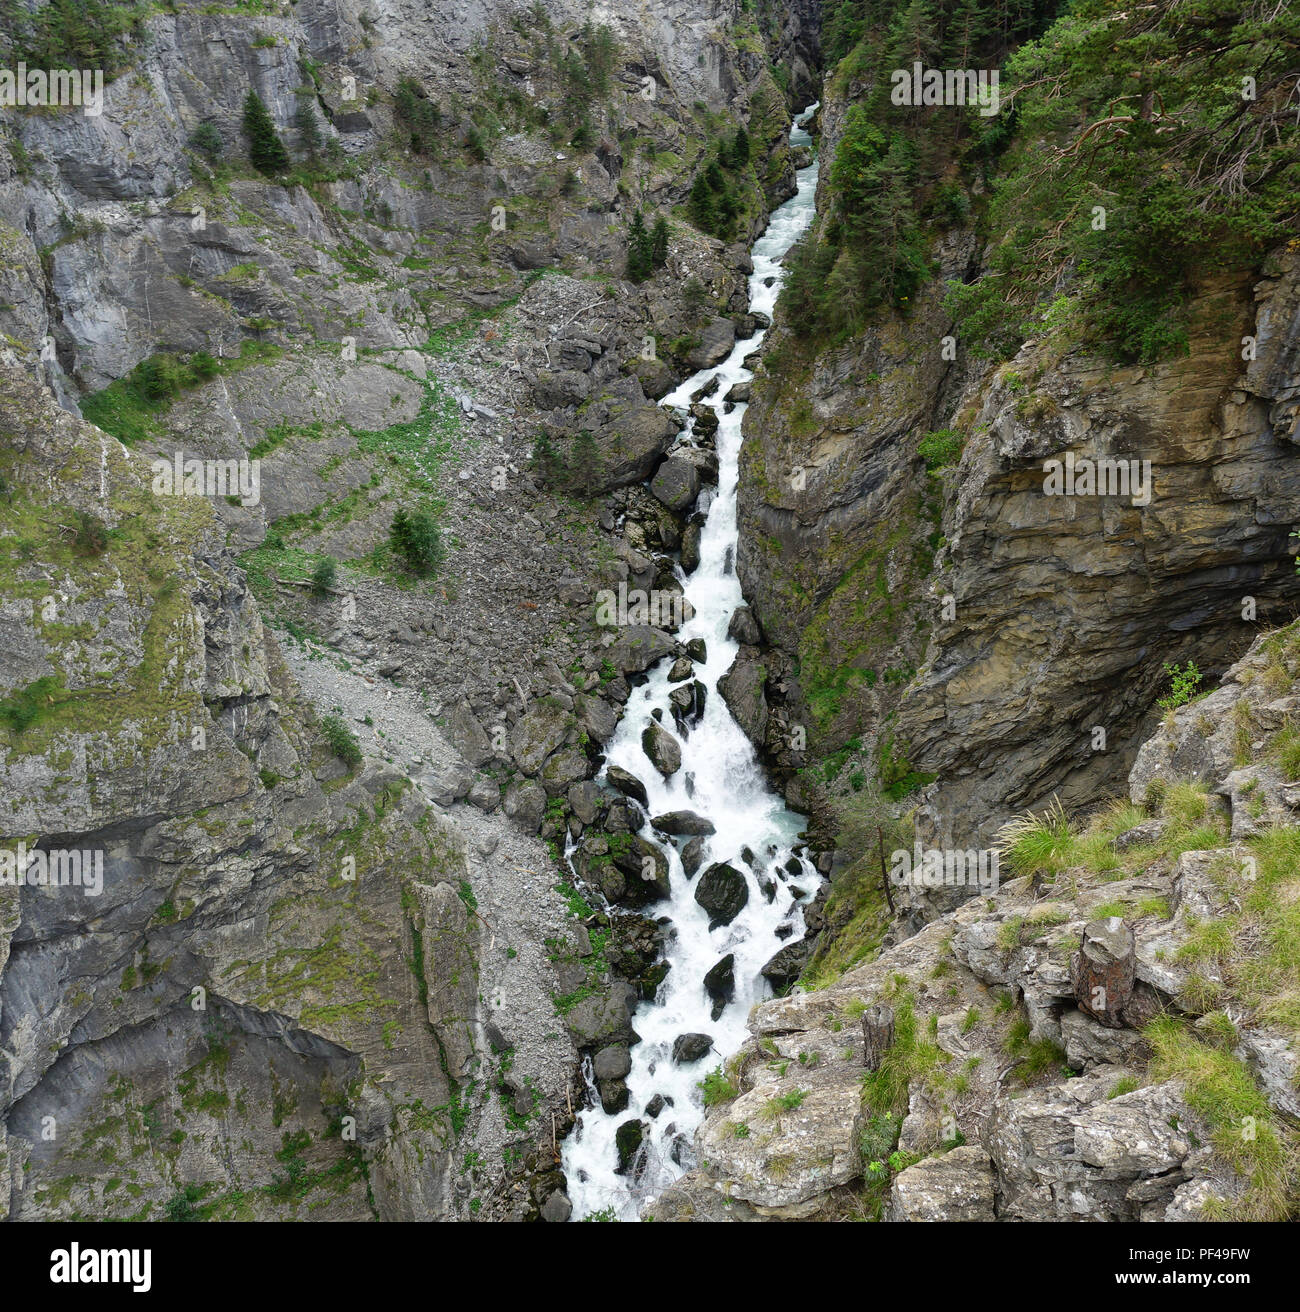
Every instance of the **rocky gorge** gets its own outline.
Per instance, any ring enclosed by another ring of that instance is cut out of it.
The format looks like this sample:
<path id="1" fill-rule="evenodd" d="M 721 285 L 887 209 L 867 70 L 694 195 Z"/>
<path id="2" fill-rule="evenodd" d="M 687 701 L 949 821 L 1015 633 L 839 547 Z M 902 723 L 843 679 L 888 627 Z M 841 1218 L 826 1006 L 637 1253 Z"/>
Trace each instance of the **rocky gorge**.
<path id="1" fill-rule="evenodd" d="M 10 63 L 96 58 L 108 71 L 103 110 L 0 108 L 0 768 L 1 852 L 99 854 L 103 891 L 0 877 L 0 1213 L 11 1220 L 585 1220 L 1150 1221 L 1293 1219 L 1297 1200 L 1297 758 L 1294 522 L 1300 355 L 1300 261 L 1285 184 L 1298 166 L 1281 70 L 1297 39 L 1277 14 L 1234 40 L 1263 89 L 1238 118 L 1171 107 L 1223 73 L 1171 16 L 1084 5 L 1082 32 L 1123 30 L 1097 76 L 1155 89 L 1122 130 L 1093 124 L 1097 88 L 1039 110 L 1035 77 L 1071 88 L 1053 7 L 844 0 L 416 5 L 343 0 L 4 9 L 0 37 Z M 1252 207 L 1248 223 L 1201 196 L 1196 170 L 1166 179 L 1198 214 L 1178 276 L 1132 253 L 1161 247 L 1131 187 L 1129 152 L 1228 152 L 1257 130 L 1224 194 Z M 1001 67 L 1015 93 L 1001 112 L 888 104 L 889 68 L 921 59 Z M 1044 470 L 1064 462 L 1133 474 L 1114 495 L 1050 494 Z M 1098 200 L 1103 236 L 1058 244 Z M 948 879 L 891 877 L 932 853 Z M 1152 29 L 1171 45 L 1168 66 L 1140 63 Z M 1094 181 L 1073 181 L 1087 141 Z"/>

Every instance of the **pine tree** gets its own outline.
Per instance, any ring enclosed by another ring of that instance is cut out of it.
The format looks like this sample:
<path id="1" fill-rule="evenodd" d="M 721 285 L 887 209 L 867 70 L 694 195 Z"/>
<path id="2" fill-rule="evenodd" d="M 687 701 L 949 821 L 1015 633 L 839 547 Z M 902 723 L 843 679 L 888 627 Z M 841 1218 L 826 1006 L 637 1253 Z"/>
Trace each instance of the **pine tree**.
<path id="1" fill-rule="evenodd" d="M 640 283 L 650 276 L 653 270 L 650 236 L 647 231 L 641 211 L 637 210 L 634 214 L 629 228 L 627 266 L 627 276 L 633 283 Z"/>
<path id="2" fill-rule="evenodd" d="M 295 124 L 301 145 L 311 160 L 315 160 L 323 144 L 323 138 L 314 108 L 309 97 L 300 97 L 295 110 Z"/>
<path id="3" fill-rule="evenodd" d="M 591 430 L 581 429 L 574 439 L 572 449 L 570 467 L 574 488 L 589 498 L 595 485 L 599 469 L 599 447 Z"/>
<path id="4" fill-rule="evenodd" d="M 742 168 L 749 162 L 751 153 L 749 137 L 743 125 L 738 128 L 734 140 L 731 153 L 734 167 Z"/>
<path id="5" fill-rule="evenodd" d="M 212 123 L 205 121 L 197 126 L 189 138 L 189 145 L 214 164 L 219 159 L 223 150 L 223 143 L 220 133 Z"/>
<path id="6" fill-rule="evenodd" d="M 911 0 L 910 4 L 896 18 L 890 36 L 897 67 L 909 69 L 914 61 L 919 61 L 927 67 L 940 48 L 937 23 L 933 9 L 927 0 Z"/>
<path id="7" fill-rule="evenodd" d="M 717 210 L 712 191 L 709 186 L 704 173 L 699 173 L 694 180 L 688 201 L 688 208 L 693 221 L 702 231 L 711 233 L 717 222 Z"/>
<path id="8" fill-rule="evenodd" d="M 558 486 L 563 479 L 565 472 L 564 462 L 547 430 L 541 429 L 535 438 L 532 450 L 532 464 L 542 475 L 547 486 Z"/>
<path id="9" fill-rule="evenodd" d="M 254 167 L 264 174 L 271 175 L 286 172 L 290 166 L 289 156 L 275 129 L 274 124 L 264 104 L 255 91 L 250 90 L 245 98 L 243 114 L 243 130 L 249 144 L 249 157 Z"/>
<path id="10" fill-rule="evenodd" d="M 434 517 L 426 511 L 409 512 L 399 506 L 390 525 L 389 544 L 392 551 L 400 557 L 411 571 L 421 577 L 427 577 L 434 573 L 443 559 L 444 551 L 440 530 Z"/>
<path id="11" fill-rule="evenodd" d="M 441 122 L 440 106 L 426 99 L 415 80 L 407 77 L 399 81 L 395 95 L 395 112 L 397 118 L 409 132 L 410 149 L 419 154 L 429 154 L 433 145 Z"/>
<path id="12" fill-rule="evenodd" d="M 668 259 L 670 239 L 669 227 L 665 218 L 661 215 L 656 218 L 651 233 L 650 242 L 651 260 L 652 266 L 657 269 L 665 267 Z"/>

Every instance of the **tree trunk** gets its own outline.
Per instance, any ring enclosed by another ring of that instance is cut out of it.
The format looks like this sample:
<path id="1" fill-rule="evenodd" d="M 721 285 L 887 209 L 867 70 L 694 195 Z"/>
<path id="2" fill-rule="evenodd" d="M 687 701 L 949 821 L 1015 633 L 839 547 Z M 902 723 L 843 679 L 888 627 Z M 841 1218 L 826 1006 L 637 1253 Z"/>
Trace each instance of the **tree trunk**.
<path id="1" fill-rule="evenodd" d="M 863 1013 L 862 1022 L 864 1041 L 864 1063 L 868 1071 L 878 1070 L 885 1054 L 894 1043 L 894 1014 L 891 1008 L 884 1004 L 876 1004 Z"/>
<path id="2" fill-rule="evenodd" d="M 1079 951 L 1071 959 L 1071 978 L 1079 1008 L 1105 1026 L 1120 1029 L 1124 1024 L 1121 1013 L 1133 994 L 1135 979 L 1135 940 L 1133 931 L 1119 916 L 1094 920 L 1085 926 Z"/>

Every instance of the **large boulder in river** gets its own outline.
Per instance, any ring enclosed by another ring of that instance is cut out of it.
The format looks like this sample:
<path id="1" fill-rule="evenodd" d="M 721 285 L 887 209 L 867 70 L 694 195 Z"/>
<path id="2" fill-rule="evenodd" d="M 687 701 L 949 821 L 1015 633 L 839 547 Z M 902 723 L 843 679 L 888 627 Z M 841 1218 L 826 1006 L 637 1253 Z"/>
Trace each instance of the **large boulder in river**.
<path id="1" fill-rule="evenodd" d="M 744 876 L 728 863 L 715 863 L 703 872 L 695 889 L 695 900 L 710 915 L 710 928 L 728 924 L 735 918 L 747 903 L 749 892 Z"/>
<path id="2" fill-rule="evenodd" d="M 688 878 L 694 877 L 702 863 L 705 839 L 702 835 L 689 840 L 682 849 L 681 856 L 684 872 Z"/>
<path id="3" fill-rule="evenodd" d="M 709 368 L 725 359 L 735 344 L 736 332 L 734 323 L 731 319 L 719 318 L 714 320 L 701 331 L 699 344 L 687 355 L 687 363 L 695 370 Z"/>
<path id="4" fill-rule="evenodd" d="M 650 484 L 651 493 L 664 505 L 674 512 L 684 511 L 693 504 L 699 494 L 701 483 L 699 472 L 694 463 L 678 458 L 670 458 L 661 465 Z"/>
<path id="5" fill-rule="evenodd" d="M 693 573 L 698 567 L 700 563 L 700 547 L 702 524 L 697 522 L 694 517 L 683 531 L 681 541 L 681 564 L 683 571 L 687 574 Z"/>
<path id="6" fill-rule="evenodd" d="M 642 673 L 661 659 L 677 651 L 679 645 L 670 634 L 648 625 L 634 625 L 628 627 L 605 651 L 606 658 L 619 670 L 625 673 Z"/>
<path id="7" fill-rule="evenodd" d="M 666 362 L 660 359 L 645 360 L 639 356 L 627 366 L 627 372 L 638 378 L 646 396 L 656 402 L 673 390 L 677 382 L 676 375 Z"/>
<path id="8" fill-rule="evenodd" d="M 606 775 L 607 781 L 611 787 L 640 803 L 644 807 L 648 807 L 648 798 L 645 786 L 642 782 L 629 772 L 619 767 L 611 765 L 607 770 Z"/>
<path id="9" fill-rule="evenodd" d="M 638 1119 L 630 1119 L 617 1126 L 615 1139 L 618 1162 L 616 1173 L 625 1174 L 631 1166 L 644 1137 L 647 1128 L 645 1122 Z"/>
<path id="10" fill-rule="evenodd" d="M 629 1046 L 618 1044 L 608 1046 L 597 1052 L 593 1060 L 593 1075 L 598 1080 L 623 1079 L 631 1072 L 631 1059 Z"/>
<path id="11" fill-rule="evenodd" d="M 632 1010 L 636 1004 L 636 991 L 623 981 L 614 980 L 609 986 L 582 999 L 565 1014 L 564 1020 L 576 1046 L 580 1048 L 613 1044 L 631 1044 L 638 1040 L 631 1023 Z"/>
<path id="12" fill-rule="evenodd" d="M 625 1080 L 619 1079 L 597 1081 L 597 1087 L 602 1109 L 608 1114 L 613 1115 L 625 1110 L 630 1100 L 630 1090 Z"/>
<path id="13" fill-rule="evenodd" d="M 766 669 L 756 649 L 752 647 L 742 647 L 731 669 L 718 680 L 718 690 L 739 725 L 751 742 L 761 748 L 765 740 L 768 723 L 768 708 L 764 694 L 767 676 Z"/>
<path id="14" fill-rule="evenodd" d="M 760 972 L 778 993 L 786 992 L 798 979 L 811 954 L 812 946 L 805 938 L 781 948 L 765 965 Z"/>
<path id="15" fill-rule="evenodd" d="M 614 904 L 642 905 L 667 898 L 670 894 L 668 857 L 660 847 L 639 835 L 626 833 L 604 833 L 590 829 L 582 837 L 574 855 L 574 863 L 581 877 L 598 888 L 607 901 Z"/>
<path id="16" fill-rule="evenodd" d="M 675 836 L 690 835 L 709 835 L 715 832 L 714 823 L 690 810 L 682 810 L 662 814 L 652 819 L 652 825 L 663 833 Z"/>
<path id="17" fill-rule="evenodd" d="M 607 807 L 608 801 L 596 784 L 588 779 L 575 783 L 568 789 L 567 800 L 576 820 L 583 825 L 592 824 Z"/>
<path id="18" fill-rule="evenodd" d="M 631 1095 L 625 1080 L 631 1069 L 630 1051 L 625 1044 L 609 1045 L 597 1052 L 593 1060 L 593 1075 L 597 1085 L 603 1110 L 608 1114 L 617 1114 L 627 1107 Z"/>
<path id="19" fill-rule="evenodd" d="M 741 605 L 734 610 L 730 619 L 727 632 L 728 637 L 743 646 L 756 646 L 761 643 L 762 637 L 758 622 L 749 606 Z"/>
<path id="20" fill-rule="evenodd" d="M 667 778 L 674 774 L 681 766 L 681 748 L 676 738 L 659 724 L 651 722 L 642 733 L 642 748 L 660 774 Z"/>
<path id="21" fill-rule="evenodd" d="M 625 892 L 621 900 L 638 905 L 670 897 L 669 869 L 666 855 L 657 845 L 638 835 L 632 835 L 624 842 L 616 843 L 613 848 L 613 864 L 625 876 Z"/>
<path id="22" fill-rule="evenodd" d="M 673 689 L 669 695 L 671 712 L 679 733 L 684 736 L 703 718 L 707 697 L 707 688 L 700 680 L 694 680 L 690 683 L 681 685 Z"/>
<path id="23" fill-rule="evenodd" d="M 675 1064 L 680 1065 L 692 1063 L 699 1060 L 712 1050 L 713 1044 L 711 1036 L 700 1033 L 687 1033 L 677 1037 L 672 1048 L 672 1058 Z"/>
<path id="24" fill-rule="evenodd" d="M 716 1021 L 727 1003 L 733 1000 L 735 991 L 734 968 L 735 961 L 734 954 L 729 953 L 713 966 L 704 977 L 704 986 L 706 993 L 712 1001 L 712 1019 Z"/>
<path id="25" fill-rule="evenodd" d="M 592 491 L 601 492 L 643 481 L 651 475 L 660 458 L 679 431 L 679 424 L 668 411 L 657 405 L 632 405 L 612 418 L 595 434 L 598 452 Z"/>
<path id="26" fill-rule="evenodd" d="M 580 729 L 588 734 L 589 738 L 600 744 L 606 743 L 612 736 L 617 725 L 617 714 L 613 707 L 601 697 L 580 695 L 574 699 L 575 711 Z"/>

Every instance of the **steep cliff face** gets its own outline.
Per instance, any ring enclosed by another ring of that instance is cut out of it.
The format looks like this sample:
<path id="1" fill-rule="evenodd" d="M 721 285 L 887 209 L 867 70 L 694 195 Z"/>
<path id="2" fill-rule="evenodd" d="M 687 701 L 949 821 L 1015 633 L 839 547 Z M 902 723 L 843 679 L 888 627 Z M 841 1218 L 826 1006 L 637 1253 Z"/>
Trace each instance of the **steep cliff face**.
<path id="1" fill-rule="evenodd" d="M 1283 619 L 1300 596 L 1287 539 L 1296 508 L 1297 266 L 1291 247 L 1277 248 L 1262 271 L 1203 276 L 1189 297 L 1188 353 L 1154 365 L 1118 366 L 1080 347 L 1072 322 L 1049 327 L 1005 363 L 992 364 L 967 351 L 945 301 L 946 284 L 971 282 L 986 258 L 969 224 L 947 220 L 926 229 L 932 272 L 901 311 L 887 308 L 847 344 L 807 349 L 780 319 L 747 416 L 740 497 L 740 575 L 782 677 L 767 688 L 782 708 L 767 724 L 768 753 L 787 770 L 818 766 L 791 781 L 792 796 L 814 805 L 825 783 L 820 765 L 840 752 L 901 795 L 936 777 L 919 814 L 926 834 L 941 846 L 980 846 L 1011 812 L 1059 797 L 1074 807 L 1115 792 L 1151 720 L 1167 662 L 1219 671 L 1247 646 L 1258 624 Z M 1048 495 L 1047 461 L 1150 461 L 1150 496 Z M 823 193 L 860 85 L 840 75 L 822 112 Z"/>
<path id="2" fill-rule="evenodd" d="M 6 330 L 36 358 L 47 335 L 55 348 L 39 360 L 66 402 L 108 384 L 157 350 L 231 352 L 249 335 L 281 331 L 334 343 L 349 335 L 362 347 L 419 345 L 432 328 L 463 315 L 467 295 L 489 306 L 518 293 L 530 271 L 562 263 L 602 272 L 621 262 L 625 216 L 610 222 L 624 198 L 650 207 L 679 200 L 691 179 L 682 169 L 706 149 L 698 115 L 746 104 L 759 78 L 778 101 L 759 32 L 737 47 L 735 4 L 605 5 L 598 51 L 585 4 L 549 5 L 535 13 L 509 4 L 373 5 L 327 0 L 244 14 L 185 6 L 145 17 L 141 39 L 117 52 L 123 71 L 107 84 L 102 115 L 19 113 L 8 122 L 0 191 L 6 268 L 28 286 L 5 312 Z M 270 182 L 247 167 L 242 105 L 250 89 L 260 96 L 298 166 L 291 182 Z M 201 126 L 220 140 L 205 153 L 192 145 Z M 310 142 L 303 114 L 314 120 L 319 142 Z M 403 84 L 414 89 L 415 102 L 397 96 Z M 494 205 L 507 217 L 493 227 Z"/>
<path id="3" fill-rule="evenodd" d="M 573 1050 L 559 1033 L 547 1053 L 519 1029 L 532 1020 L 516 1013 L 493 1027 L 481 990 L 493 988 L 506 953 L 487 953 L 464 847 L 405 775 L 379 762 L 348 767 L 327 745 L 314 712 L 302 701 L 204 497 L 155 497 L 147 464 L 55 406 L 47 392 L 9 366 L 3 380 L 5 645 L 0 665 L 4 851 L 79 851 L 102 867 L 102 890 L 16 883 L 12 863 L 0 888 L 4 930 L 0 961 L 4 1209 L 17 1219 L 82 1216 L 320 1217 L 430 1219 L 468 1208 L 471 1185 L 461 1166 L 472 1145 L 500 1147 L 501 1123 L 495 1088 L 526 1077 L 535 1089 L 513 1128 L 524 1143 L 546 1100 L 562 1102 Z M 546 999 L 546 959 L 530 952 L 531 991 Z M 552 909 L 562 939 L 564 911 Z"/>
<path id="4" fill-rule="evenodd" d="M 817 99 L 821 89 L 823 60 L 821 42 L 822 0 L 792 0 L 788 3 L 775 4 L 768 0 L 761 0 L 758 6 L 759 24 L 765 26 L 779 76 L 795 107 L 804 107 Z"/>
<path id="5" fill-rule="evenodd" d="M 1259 283 L 1238 279 L 1207 287 L 1196 301 L 1188 356 L 1159 367 L 1115 368 L 1074 353 L 1054 361 L 1051 339 L 1025 349 L 971 398 L 973 438 L 954 476 L 955 500 L 930 597 L 952 596 L 956 619 L 937 618 L 925 662 L 899 711 L 898 732 L 912 744 L 915 760 L 941 777 L 926 801 L 950 820 L 938 830 L 948 840 L 987 835 L 1008 809 L 1041 805 L 1055 792 L 1072 809 L 1101 795 L 1129 765 L 1164 684 L 1164 662 L 1220 670 L 1249 643 L 1258 626 L 1290 614 L 1300 594 L 1288 539 L 1300 499 L 1295 392 L 1300 380 L 1300 259 L 1284 249 Z M 1150 462 L 1148 497 L 1043 495 L 1045 461 L 1077 459 Z M 1255 339 L 1256 358 L 1243 364 L 1242 342 Z"/>

